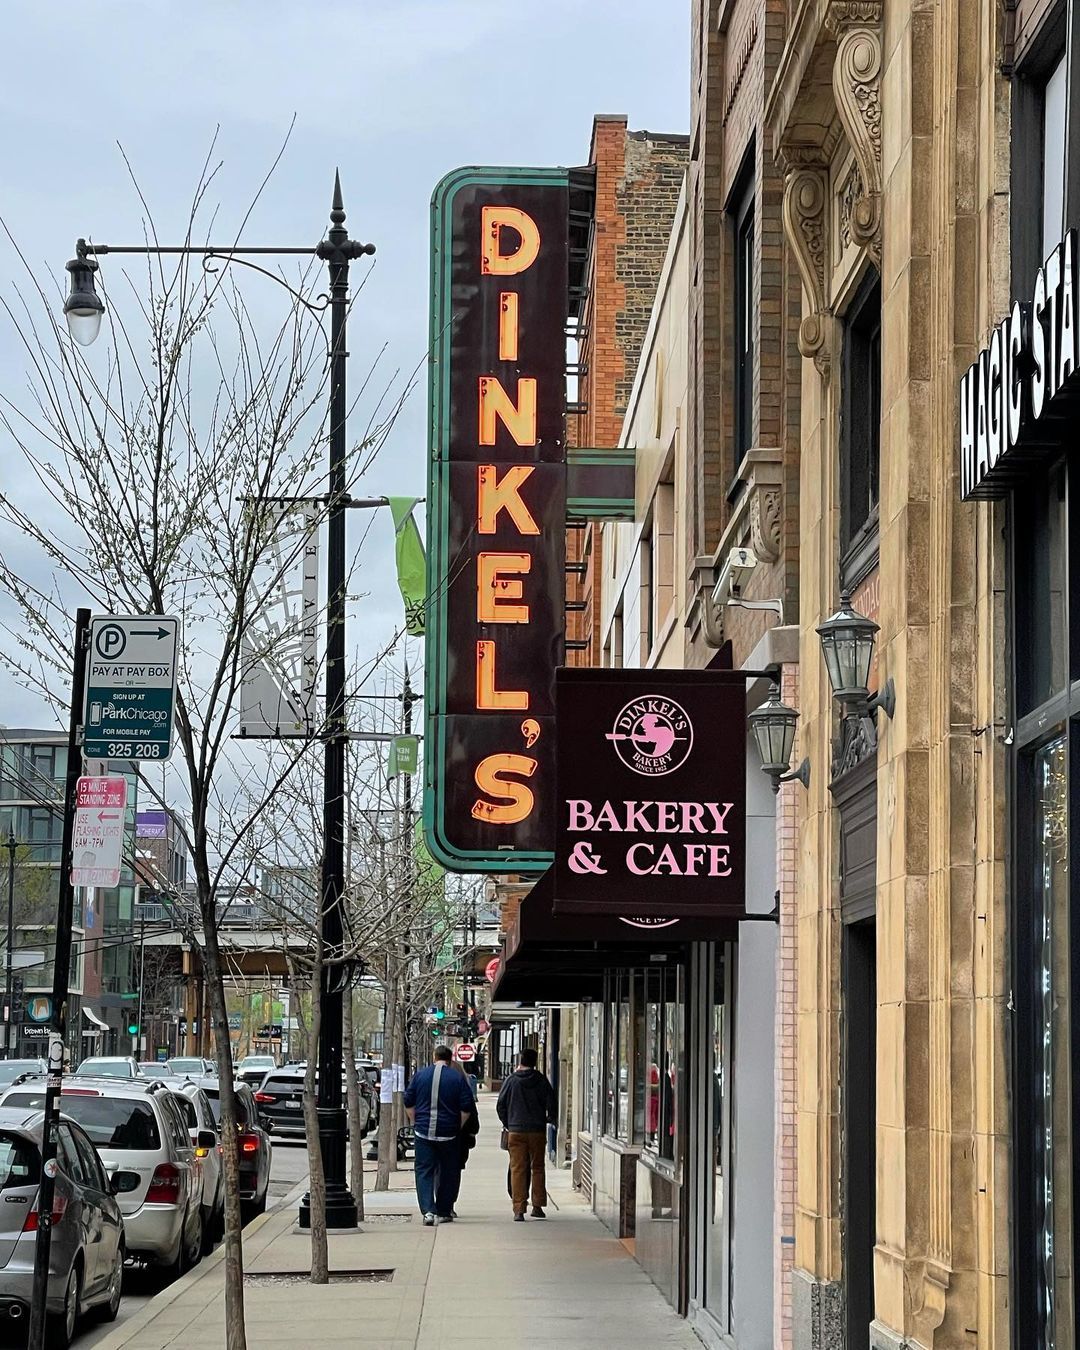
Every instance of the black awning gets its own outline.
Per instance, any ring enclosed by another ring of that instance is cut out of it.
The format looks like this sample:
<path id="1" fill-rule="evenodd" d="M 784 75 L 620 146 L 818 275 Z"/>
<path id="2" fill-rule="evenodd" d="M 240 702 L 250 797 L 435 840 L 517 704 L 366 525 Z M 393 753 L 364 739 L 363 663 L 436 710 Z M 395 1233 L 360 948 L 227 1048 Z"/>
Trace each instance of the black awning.
<path id="1" fill-rule="evenodd" d="M 676 963 L 684 959 L 690 941 L 734 939 L 738 925 L 718 920 L 638 921 L 605 915 L 553 912 L 554 874 L 549 868 L 522 899 L 501 953 L 500 968 L 492 989 L 492 1002 L 583 1001 L 602 997 L 604 972 L 611 969 Z"/>

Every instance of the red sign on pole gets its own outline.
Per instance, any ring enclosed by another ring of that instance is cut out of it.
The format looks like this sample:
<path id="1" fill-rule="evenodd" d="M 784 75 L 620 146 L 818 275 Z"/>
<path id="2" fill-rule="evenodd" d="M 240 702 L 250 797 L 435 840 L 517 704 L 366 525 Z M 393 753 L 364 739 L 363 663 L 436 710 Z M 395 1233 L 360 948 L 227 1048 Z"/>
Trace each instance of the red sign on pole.
<path id="1" fill-rule="evenodd" d="M 493 983 L 499 971 L 501 962 L 499 957 L 494 957 L 487 965 L 485 969 L 485 978 L 489 983 Z"/>
<path id="2" fill-rule="evenodd" d="M 111 888 L 119 885 L 128 788 L 127 778 L 119 776 L 83 777 L 78 778 L 72 852 L 71 885 L 79 886 Z"/>
<path id="3" fill-rule="evenodd" d="M 454 1053 L 456 1058 L 459 1062 L 466 1063 L 473 1062 L 476 1058 L 476 1047 L 470 1043 L 461 1043 L 456 1048 Z"/>

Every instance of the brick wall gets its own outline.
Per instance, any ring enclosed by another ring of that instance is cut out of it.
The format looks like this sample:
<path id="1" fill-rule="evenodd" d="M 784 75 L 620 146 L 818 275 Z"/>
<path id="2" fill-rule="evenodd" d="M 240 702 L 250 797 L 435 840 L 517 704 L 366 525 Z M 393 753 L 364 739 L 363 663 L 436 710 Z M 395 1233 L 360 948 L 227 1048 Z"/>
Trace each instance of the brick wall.
<path id="1" fill-rule="evenodd" d="M 629 130 L 624 115 L 599 115 L 594 120 L 589 162 L 597 168 L 592 244 L 587 277 L 588 292 L 580 357 L 583 369 L 579 397 L 587 409 L 568 430 L 569 443 L 589 447 L 617 446 L 666 251 L 688 155 L 688 137 Z M 591 527 L 586 531 L 569 531 L 567 545 L 568 560 L 587 564 L 584 578 L 568 577 L 567 596 L 585 601 L 585 611 L 568 614 L 567 636 L 590 640 L 590 649 L 567 653 L 568 665 L 600 665 L 600 603 L 601 531 Z"/>

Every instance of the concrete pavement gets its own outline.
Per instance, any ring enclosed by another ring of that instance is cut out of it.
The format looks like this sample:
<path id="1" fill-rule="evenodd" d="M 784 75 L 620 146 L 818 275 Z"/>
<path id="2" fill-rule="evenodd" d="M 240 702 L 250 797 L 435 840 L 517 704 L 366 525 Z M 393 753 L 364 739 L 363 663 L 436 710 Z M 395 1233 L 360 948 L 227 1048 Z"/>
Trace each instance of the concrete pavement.
<path id="1" fill-rule="evenodd" d="M 492 1098 L 481 1097 L 482 1132 L 464 1178 L 456 1223 L 424 1228 L 412 1192 L 400 1188 L 410 1174 L 396 1174 L 394 1191 L 366 1196 L 367 1219 L 361 1233 L 331 1236 L 331 1271 L 393 1271 L 390 1280 L 364 1283 L 331 1280 L 330 1286 L 313 1286 L 303 1280 L 264 1283 L 259 1275 L 307 1271 L 311 1257 L 308 1236 L 294 1232 L 295 1206 L 300 1190 L 245 1231 L 247 1333 L 250 1350 L 270 1350 L 275 1347 L 368 1345 L 383 1350 L 467 1350 L 487 1346 L 510 1350 L 557 1346 L 561 1350 L 700 1349 L 700 1342 L 665 1302 L 641 1269 L 571 1190 L 568 1172 L 549 1173 L 549 1189 L 558 1207 L 548 1220 L 513 1224 L 506 1188 L 506 1155 L 500 1151 Z M 214 1350 L 224 1346 L 223 1269 L 220 1251 L 161 1294 L 97 1344 L 97 1350 L 159 1350 L 183 1344 Z"/>

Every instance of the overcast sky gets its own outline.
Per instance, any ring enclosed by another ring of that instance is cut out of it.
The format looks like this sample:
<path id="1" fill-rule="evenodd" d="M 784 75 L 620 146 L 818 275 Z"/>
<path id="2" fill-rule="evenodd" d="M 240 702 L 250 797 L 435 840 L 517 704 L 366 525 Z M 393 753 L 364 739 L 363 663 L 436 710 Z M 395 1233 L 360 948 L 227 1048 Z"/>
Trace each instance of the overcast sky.
<path id="1" fill-rule="evenodd" d="M 387 368 L 410 370 L 423 360 L 427 338 L 429 197 L 442 174 L 462 164 L 548 165 L 585 163 L 593 113 L 627 113 L 631 128 L 682 132 L 688 128 L 689 0 L 255 0 L 53 0 L 4 0 L 0 213 L 31 264 L 60 281 L 77 235 L 112 243 L 139 242 L 143 219 L 116 142 L 123 144 L 165 240 L 180 237 L 195 180 L 217 126 L 223 168 L 214 187 L 226 240 L 277 152 L 295 112 L 297 121 L 288 149 L 244 236 L 247 243 L 305 243 L 325 229 L 335 166 L 340 167 L 351 233 L 377 243 L 377 263 L 350 322 L 350 350 L 357 377 L 385 342 Z M 422 383 L 361 490 L 422 496 L 426 489 L 424 396 Z M 365 557 L 365 622 L 349 636 L 374 650 L 402 620 L 393 580 L 391 525 L 386 514 Z M 12 398 L 26 382 L 26 364 L 7 319 L 0 315 L 0 384 Z M 40 706 L 5 680 L 0 683 L 0 724 L 23 725 L 49 720 Z M 252 274 L 244 293 L 256 313 L 281 318 L 271 284 Z M 10 295 L 18 267 L 6 239 L 0 247 L 0 282 Z M 0 446 L 3 489 L 18 492 L 9 452 Z"/>

